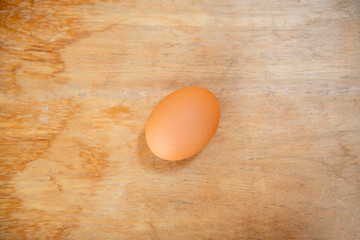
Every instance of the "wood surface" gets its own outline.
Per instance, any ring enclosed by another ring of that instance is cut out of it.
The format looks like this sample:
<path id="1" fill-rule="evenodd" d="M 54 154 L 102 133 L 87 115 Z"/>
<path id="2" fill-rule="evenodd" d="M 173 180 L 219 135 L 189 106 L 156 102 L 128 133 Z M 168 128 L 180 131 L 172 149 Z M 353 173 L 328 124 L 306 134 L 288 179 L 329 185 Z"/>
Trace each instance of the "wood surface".
<path id="1" fill-rule="evenodd" d="M 255 1 L 251 0 L 120 1 L 20 1 L 2 0 L 0 5 L 1 69 L 0 124 L 0 239 L 254 239 L 360 239 L 360 0 L 303 0 Z M 216 135 L 204 150 L 189 160 L 169 162 L 158 159 L 149 150 L 144 139 L 144 129 L 148 115 L 159 100 L 173 91 L 188 86 L 202 86 L 214 92 L 221 103 L 221 121 Z"/>

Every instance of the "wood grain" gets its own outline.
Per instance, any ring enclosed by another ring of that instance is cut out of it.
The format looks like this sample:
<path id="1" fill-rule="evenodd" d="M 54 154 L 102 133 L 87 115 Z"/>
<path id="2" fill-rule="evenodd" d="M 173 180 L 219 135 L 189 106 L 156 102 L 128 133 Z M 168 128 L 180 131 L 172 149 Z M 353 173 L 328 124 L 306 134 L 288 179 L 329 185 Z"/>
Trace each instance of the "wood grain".
<path id="1" fill-rule="evenodd" d="M 0 120 L 0 187 L 0 239 L 335 239 L 360 239 L 360 2 L 356 0 L 240 1 L 191 1 L 9 1 L 0 2 L 1 71 Z M 157 102 L 172 91 L 187 86 L 202 86 L 211 90 L 218 96 L 222 111 L 219 129 L 212 141 L 201 153 L 186 161 L 166 162 L 153 156 L 145 143 L 144 128 L 148 115 Z"/>

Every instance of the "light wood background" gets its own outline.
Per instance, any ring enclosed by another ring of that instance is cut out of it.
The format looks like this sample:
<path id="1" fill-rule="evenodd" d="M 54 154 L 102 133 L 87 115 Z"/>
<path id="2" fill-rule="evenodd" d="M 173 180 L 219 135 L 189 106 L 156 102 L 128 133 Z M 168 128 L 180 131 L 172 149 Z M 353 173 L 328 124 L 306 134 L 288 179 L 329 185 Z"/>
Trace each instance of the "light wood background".
<path id="1" fill-rule="evenodd" d="M 9 1 L 0 2 L 1 71 L 0 164 L 0 239 L 265 239 L 360 239 L 360 0 L 351 0 L 209 1 L 146 1 Z M 150 153 L 144 138 L 144 128 L 148 116 L 157 102 L 172 91 L 189 86 L 207 87 L 216 94 L 221 104 L 221 122 L 216 135 L 205 149 L 193 158 L 177 162 L 161 161 Z"/>

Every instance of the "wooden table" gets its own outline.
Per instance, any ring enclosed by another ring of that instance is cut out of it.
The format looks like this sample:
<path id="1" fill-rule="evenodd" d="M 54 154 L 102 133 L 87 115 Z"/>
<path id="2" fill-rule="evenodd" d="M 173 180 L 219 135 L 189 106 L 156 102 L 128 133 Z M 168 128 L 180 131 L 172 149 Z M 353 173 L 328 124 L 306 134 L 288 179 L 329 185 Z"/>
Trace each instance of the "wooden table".
<path id="1" fill-rule="evenodd" d="M 335 239 L 360 239 L 360 4 L 359 0 L 277 1 L 209 1 L 9 1 L 1 1 L 1 42 L 0 177 L 0 239 Z M 207 147 L 192 159 L 176 162 L 169 162 L 158 159 L 149 150 L 144 139 L 144 127 L 149 114 L 158 101 L 171 92 L 186 86 L 203 86 L 214 92 L 220 101 L 222 113 L 219 129 Z"/>

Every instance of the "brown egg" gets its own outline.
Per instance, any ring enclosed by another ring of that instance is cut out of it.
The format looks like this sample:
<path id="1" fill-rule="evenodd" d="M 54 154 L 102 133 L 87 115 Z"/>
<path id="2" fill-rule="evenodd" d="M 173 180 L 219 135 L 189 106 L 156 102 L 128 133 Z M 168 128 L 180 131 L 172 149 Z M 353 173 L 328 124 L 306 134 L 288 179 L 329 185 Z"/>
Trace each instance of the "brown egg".
<path id="1" fill-rule="evenodd" d="M 176 91 L 165 97 L 152 111 L 147 121 L 145 132 L 147 144 L 152 152 L 159 157 L 166 160 L 181 160 L 192 156 L 201 151 L 207 145 L 214 135 L 218 126 L 220 118 L 220 105 L 215 95 L 207 89 L 199 87 L 188 87 Z"/>

